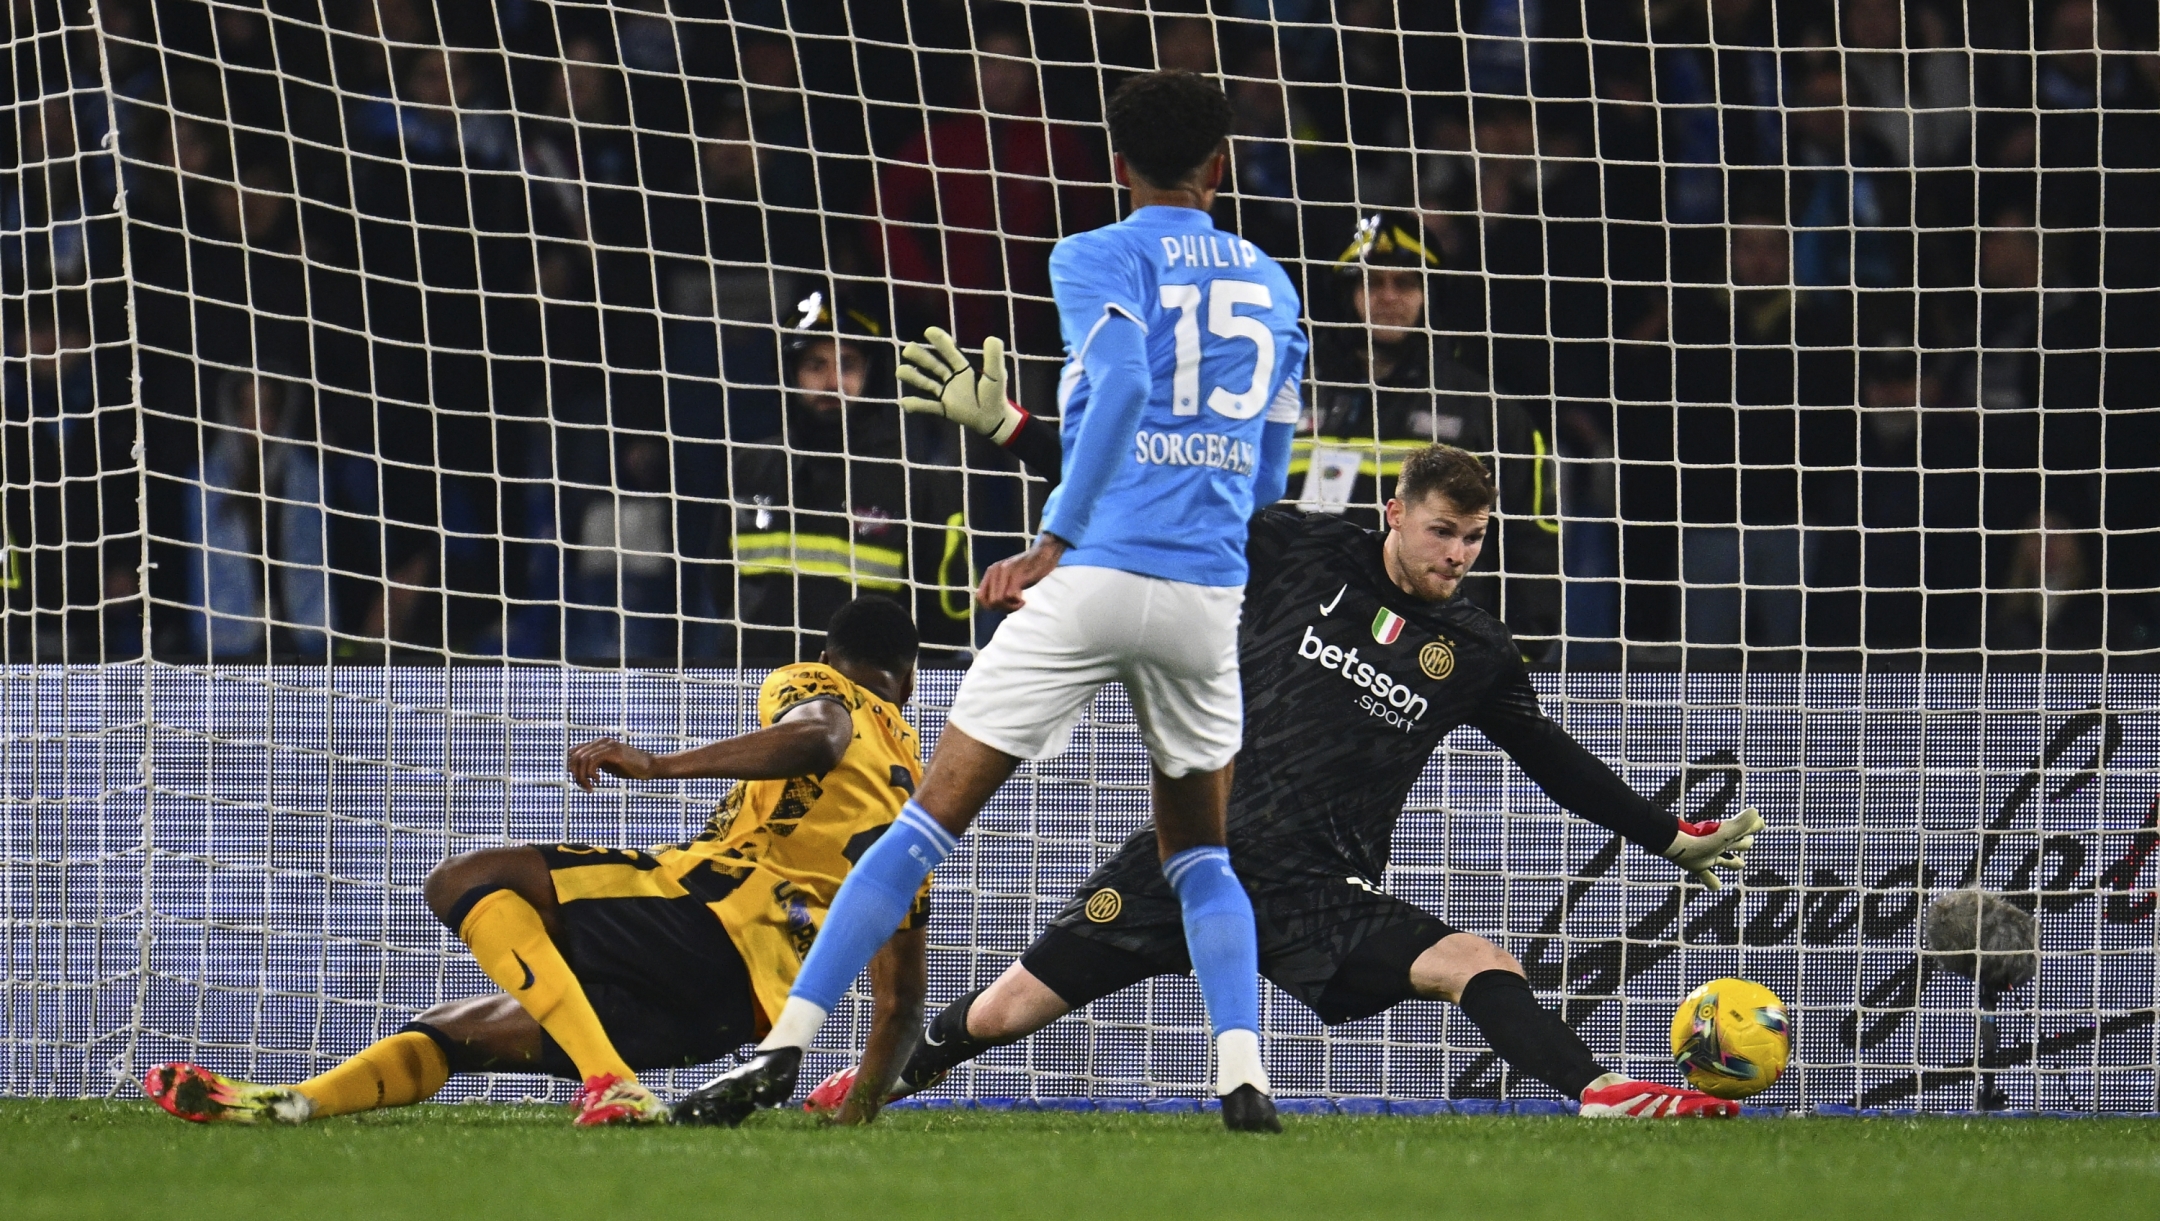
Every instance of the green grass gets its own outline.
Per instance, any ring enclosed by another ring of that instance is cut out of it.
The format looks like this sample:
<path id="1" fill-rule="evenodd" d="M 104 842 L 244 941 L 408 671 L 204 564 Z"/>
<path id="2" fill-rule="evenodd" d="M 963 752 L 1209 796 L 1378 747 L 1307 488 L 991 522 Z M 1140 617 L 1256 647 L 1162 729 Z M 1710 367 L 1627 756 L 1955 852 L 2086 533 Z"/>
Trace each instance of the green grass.
<path id="1" fill-rule="evenodd" d="M 1806 1219 L 1849 1216 L 2050 1218 L 2160 1215 L 2160 1125 L 2130 1121 L 1786 1120 L 1671 1123 L 1590 1122 L 1571 1119 L 1288 1117 L 1282 1138 L 1227 1135 L 1210 1115 L 893 1112 L 870 1131 L 823 1130 L 797 1114 L 762 1114 L 741 1130 L 573 1130 L 563 1110 L 534 1107 L 425 1106 L 286 1129 L 193 1126 L 138 1102 L 0 1101 L 0 1210 L 10 1221 L 107 1216 L 244 1216 L 312 1221 L 430 1215 L 477 1219 L 728 1217 L 764 1221 L 837 1215 L 882 1217 L 1452 1217 L 1635 1216 Z"/>

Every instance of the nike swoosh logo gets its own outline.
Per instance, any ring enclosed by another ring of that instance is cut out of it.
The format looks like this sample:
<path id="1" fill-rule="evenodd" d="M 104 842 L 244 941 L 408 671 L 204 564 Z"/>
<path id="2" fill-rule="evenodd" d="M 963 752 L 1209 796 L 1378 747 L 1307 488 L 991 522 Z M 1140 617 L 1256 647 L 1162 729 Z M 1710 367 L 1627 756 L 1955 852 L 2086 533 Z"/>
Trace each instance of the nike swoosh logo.
<path id="1" fill-rule="evenodd" d="M 928 1046 L 936 1047 L 944 1045 L 944 1041 L 936 1039 L 927 1028 L 923 1033 L 923 1042 Z"/>
<path id="2" fill-rule="evenodd" d="M 524 971 L 524 980 L 519 986 L 519 990 L 526 990 L 531 988 L 536 981 L 532 968 L 513 950 L 513 958 Z"/>
<path id="3" fill-rule="evenodd" d="M 1323 617 L 1330 615 L 1341 600 L 1347 589 L 1346 583 L 1340 588 L 1334 598 L 1321 606 L 1320 612 Z"/>

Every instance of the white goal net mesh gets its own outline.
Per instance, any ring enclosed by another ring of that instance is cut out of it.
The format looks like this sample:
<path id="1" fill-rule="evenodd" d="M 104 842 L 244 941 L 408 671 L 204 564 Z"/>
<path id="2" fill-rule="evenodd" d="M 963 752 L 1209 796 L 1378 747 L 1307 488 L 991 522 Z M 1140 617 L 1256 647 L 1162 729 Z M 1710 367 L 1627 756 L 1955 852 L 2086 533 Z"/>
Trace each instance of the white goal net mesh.
<path id="1" fill-rule="evenodd" d="M 1370 521 L 1405 448 L 1443 439 L 1494 458 L 1503 526 L 1470 592 L 1516 629 L 1550 710 L 1641 790 L 1703 817 L 1753 804 L 1769 818 L 1742 886 L 1707 894 L 1555 808 L 1470 730 L 1452 737 L 1409 799 L 1387 887 L 1507 946 L 1611 1066 L 1667 1080 L 1672 1007 L 1697 982 L 1746 974 L 1793 1006 L 1794 1069 L 1758 1102 L 1782 1106 L 2157 1112 L 2155 657 L 2160 644 L 2159 60 L 2154 7 L 2126 2 L 1143 0 L 651 0 L 439 6 L 423 0 L 25 0 L 9 7 L 0 244 L 5 381 L 0 738 L 1 1094 L 102 1094 L 174 1056 L 272 1080 L 312 1073 L 486 979 L 420 903 L 420 881 L 445 855 L 511 840 L 671 843 L 702 824 L 720 784 L 567 786 L 564 749 L 604 733 L 667 748 L 746 730 L 765 669 L 807 654 L 850 589 L 909 600 L 929 645 L 913 718 L 933 742 L 966 657 L 996 626 L 966 596 L 980 570 L 1023 545 L 1044 491 L 992 445 L 897 411 L 894 343 L 930 324 L 1009 340 L 1022 405 L 1054 418 L 1060 353 L 1044 261 L 1056 238 L 1115 219 L 1101 108 L 1125 74 L 1160 65 L 1218 74 L 1234 104 L 1233 168 L 1216 219 L 1282 260 L 1302 288 L 1315 343 L 1291 498 Z M 937 877 L 931 1004 L 990 981 L 1146 812 L 1145 762 L 1127 705 L 1109 691 L 1070 754 L 1023 772 Z M 1158 979 L 957 1072 L 944 1096 L 1133 1099 L 1205 1093 L 1205 1016 L 1190 980 Z M 1550 1098 L 1504 1072 L 1454 1009 L 1423 1002 L 1331 1030 L 1271 992 L 1267 1055 L 1283 1095 L 1396 1103 Z M 1988 994 L 1920 953 L 1928 902 L 1976 886 L 2038 916 L 2036 973 Z M 563 1096 L 537 1077 L 461 1078 L 450 1097 Z M 816 1069 L 839 1063 L 865 1030 L 852 1010 L 827 1034 Z"/>

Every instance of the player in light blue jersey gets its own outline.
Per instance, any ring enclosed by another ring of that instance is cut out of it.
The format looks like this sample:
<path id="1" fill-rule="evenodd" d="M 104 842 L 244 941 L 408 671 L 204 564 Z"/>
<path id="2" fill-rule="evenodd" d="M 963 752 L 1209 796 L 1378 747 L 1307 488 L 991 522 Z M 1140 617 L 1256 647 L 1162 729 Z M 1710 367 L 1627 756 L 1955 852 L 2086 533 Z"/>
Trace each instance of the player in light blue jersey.
<path id="1" fill-rule="evenodd" d="M 1158 202 L 1137 208 L 1122 222 L 1063 240 L 1051 254 L 1050 272 L 1068 357 L 1060 385 L 1064 477 L 1044 508 L 1043 532 L 1068 544 L 1061 564 L 1100 567 L 1208 587 L 1243 587 L 1246 521 L 1265 501 L 1254 501 L 1255 480 L 1271 437 L 1286 446 L 1299 412 L 1298 387 L 1307 348 L 1295 288 L 1275 261 L 1245 240 L 1216 230 L 1206 211 Z"/>
<path id="2" fill-rule="evenodd" d="M 1010 613 L 963 681 L 920 790 L 849 874 L 759 1054 L 676 1104 L 678 1121 L 731 1124 L 792 1094 L 802 1054 L 840 996 L 899 924 L 923 882 L 1021 760 L 1056 755 L 1105 682 L 1125 684 L 1151 758 L 1159 856 L 1181 904 L 1188 951 L 1216 1034 L 1217 1092 L 1232 1130 L 1280 1131 L 1258 1045 L 1258 964 L 1252 910 L 1225 848 L 1225 806 L 1243 721 L 1236 653 L 1248 518 L 1284 494 L 1307 347 L 1295 288 L 1278 264 L 1251 244 L 1215 228 L 1208 213 L 1226 166 L 1230 108 L 1220 88 L 1196 73 L 1163 71 L 1128 79 L 1107 106 L 1116 179 L 1132 191 L 1133 212 L 1122 222 L 1061 240 L 1049 262 L 1068 357 L 1060 385 L 1064 463 L 1034 547 L 989 569 L 977 598 Z M 985 372 L 978 376 L 946 335 L 931 334 L 943 360 L 909 357 L 945 380 L 909 379 L 970 410 L 1018 414 L 1005 400 L 1002 345 L 985 342 Z M 857 1080 L 844 1115 L 871 1118 L 891 1082 Z"/>

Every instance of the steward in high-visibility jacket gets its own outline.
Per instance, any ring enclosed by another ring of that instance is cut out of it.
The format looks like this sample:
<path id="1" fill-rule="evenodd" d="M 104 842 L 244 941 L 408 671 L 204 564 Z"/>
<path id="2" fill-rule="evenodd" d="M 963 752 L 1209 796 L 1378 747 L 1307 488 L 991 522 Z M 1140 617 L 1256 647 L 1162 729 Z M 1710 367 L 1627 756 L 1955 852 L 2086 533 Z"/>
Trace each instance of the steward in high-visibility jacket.
<path id="1" fill-rule="evenodd" d="M 776 664 L 817 658 L 824 626 L 838 609 L 861 593 L 884 593 L 912 609 L 928 660 L 971 647 L 973 576 L 959 470 L 912 454 L 901 411 L 890 397 L 865 397 L 882 379 L 871 366 L 886 332 L 873 315 L 857 310 L 833 309 L 822 290 L 805 299 L 787 339 L 787 401 L 779 434 L 731 447 L 729 491 L 713 536 L 723 562 L 715 566 L 715 599 L 723 616 L 739 623 L 740 657 L 747 664 Z"/>
<path id="2" fill-rule="evenodd" d="M 1454 358 L 1447 339 L 1426 329 L 1426 272 L 1441 266 L 1436 250 L 1414 218 L 1380 213 L 1363 220 L 1337 263 L 1353 325 L 1322 326 L 1314 344 L 1312 395 L 1294 443 L 1288 496 L 1308 511 L 1335 512 L 1369 529 L 1382 529 L 1384 504 L 1405 458 L 1437 441 L 1480 455 L 1491 466 L 1500 492 L 1486 546 L 1491 565 L 1462 583 L 1468 597 L 1507 622 L 1529 656 L 1538 656 L 1560 629 L 1559 474 L 1549 407 L 1494 393 L 1485 375 Z"/>

